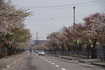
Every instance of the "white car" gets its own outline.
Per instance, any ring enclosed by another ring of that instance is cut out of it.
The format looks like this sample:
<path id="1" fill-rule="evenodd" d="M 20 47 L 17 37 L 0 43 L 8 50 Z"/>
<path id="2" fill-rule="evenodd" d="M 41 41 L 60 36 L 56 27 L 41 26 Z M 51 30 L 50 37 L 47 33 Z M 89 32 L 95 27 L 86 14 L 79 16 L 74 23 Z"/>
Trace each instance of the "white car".
<path id="1" fill-rule="evenodd" d="M 39 57 L 40 55 L 44 56 L 45 54 L 45 52 L 43 51 L 39 51 L 38 53 Z"/>

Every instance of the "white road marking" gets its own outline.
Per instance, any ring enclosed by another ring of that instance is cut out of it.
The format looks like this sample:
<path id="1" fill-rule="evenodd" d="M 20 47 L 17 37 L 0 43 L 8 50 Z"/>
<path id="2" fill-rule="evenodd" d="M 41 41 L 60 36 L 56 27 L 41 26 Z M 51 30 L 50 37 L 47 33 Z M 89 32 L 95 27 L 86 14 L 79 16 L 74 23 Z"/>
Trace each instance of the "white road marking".
<path id="1" fill-rule="evenodd" d="M 16 61 L 14 61 L 14 64 L 16 64 Z"/>
<path id="2" fill-rule="evenodd" d="M 65 68 L 61 68 L 63 70 L 67 70 Z"/>
<path id="3" fill-rule="evenodd" d="M 39 56 L 36 54 L 34 55 L 36 55 L 42 59 L 49 62 L 50 63 L 53 65 L 56 63 L 51 63 L 52 62 L 48 60 L 43 57 Z M 61 68 L 61 70 L 67 70 L 65 68 Z M 61 67 L 59 65 L 55 65 L 57 67 Z"/>
<path id="4" fill-rule="evenodd" d="M 50 60 L 49 62 L 51 62 Z"/>
<path id="5" fill-rule="evenodd" d="M 38 56 L 37 54 L 34 53 L 36 56 L 40 57 L 42 59 L 49 62 L 47 59 L 44 58 L 44 57 Z M 50 61 L 50 62 L 52 62 Z"/>
<path id="6" fill-rule="evenodd" d="M 53 63 L 52 63 L 53 65 L 55 64 Z"/>
<path id="7" fill-rule="evenodd" d="M 1 69 L 4 70 L 6 70 L 6 68 Z"/>
<path id="8" fill-rule="evenodd" d="M 59 65 L 54 65 L 57 67 L 59 67 Z"/>
<path id="9" fill-rule="evenodd" d="M 7 64 L 6 68 L 1 69 L 3 70 L 8 70 L 12 65 L 16 64 L 19 60 L 23 58 L 23 55 L 20 57 L 19 58 L 8 65 Z"/>
<path id="10" fill-rule="evenodd" d="M 24 60 L 19 70 L 21 70 L 25 61 L 26 60 Z M 17 61 L 20 59 L 22 59 L 24 57 L 20 57 Z M 26 57 L 30 56 L 29 55 L 29 52 L 28 55 Z"/>
<path id="11" fill-rule="evenodd" d="M 21 70 L 25 61 L 25 59 L 21 66 L 19 70 Z"/>
<path id="12" fill-rule="evenodd" d="M 48 61 L 47 59 L 46 61 Z"/>
<path id="13" fill-rule="evenodd" d="M 11 65 L 7 65 L 8 69 L 10 66 Z"/>

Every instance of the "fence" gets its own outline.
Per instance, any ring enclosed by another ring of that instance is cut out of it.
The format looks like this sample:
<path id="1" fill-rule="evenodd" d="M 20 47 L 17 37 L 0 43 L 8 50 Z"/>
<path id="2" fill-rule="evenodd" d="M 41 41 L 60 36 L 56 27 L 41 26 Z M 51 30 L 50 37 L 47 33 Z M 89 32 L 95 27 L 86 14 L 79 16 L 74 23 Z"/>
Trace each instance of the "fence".
<path id="1" fill-rule="evenodd" d="M 105 46 L 101 45 L 100 46 L 98 52 L 98 57 L 101 59 L 99 60 L 105 61 Z"/>
<path id="2" fill-rule="evenodd" d="M 64 56 L 70 56 L 83 58 L 91 58 L 91 52 L 79 51 L 46 51 L 46 54 L 51 55 Z"/>

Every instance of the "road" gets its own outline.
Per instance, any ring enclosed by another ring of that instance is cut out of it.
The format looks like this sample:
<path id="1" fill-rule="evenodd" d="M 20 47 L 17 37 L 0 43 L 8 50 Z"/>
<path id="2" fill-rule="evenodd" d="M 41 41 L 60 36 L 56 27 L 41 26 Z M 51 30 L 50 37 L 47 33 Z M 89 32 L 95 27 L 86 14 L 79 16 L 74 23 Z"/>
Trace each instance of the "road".
<path id="1" fill-rule="evenodd" d="M 20 60 L 10 67 L 9 68 L 8 70 L 105 70 L 105 69 L 99 68 L 101 67 L 95 67 L 97 66 L 87 64 L 81 63 L 76 60 L 70 60 L 62 59 L 58 57 L 54 57 L 46 55 L 44 56 L 39 56 L 33 52 L 31 54 L 30 51 L 27 55 L 27 56 L 21 58 Z"/>

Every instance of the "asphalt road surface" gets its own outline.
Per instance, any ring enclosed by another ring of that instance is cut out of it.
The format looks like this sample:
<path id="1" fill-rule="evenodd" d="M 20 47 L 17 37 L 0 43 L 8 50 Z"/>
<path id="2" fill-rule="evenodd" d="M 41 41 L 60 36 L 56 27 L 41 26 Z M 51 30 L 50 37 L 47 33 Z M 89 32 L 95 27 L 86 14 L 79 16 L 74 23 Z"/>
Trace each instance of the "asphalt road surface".
<path id="1" fill-rule="evenodd" d="M 70 60 L 62 59 L 58 57 L 54 57 L 46 55 L 44 56 L 39 56 L 33 52 L 31 54 L 30 52 L 26 54 L 28 55 L 24 57 L 23 57 L 17 62 L 15 64 L 8 68 L 8 70 L 105 70 L 105 69 L 99 68 L 101 67 L 95 67 L 97 66 L 87 64 L 81 63 L 76 60 Z"/>

